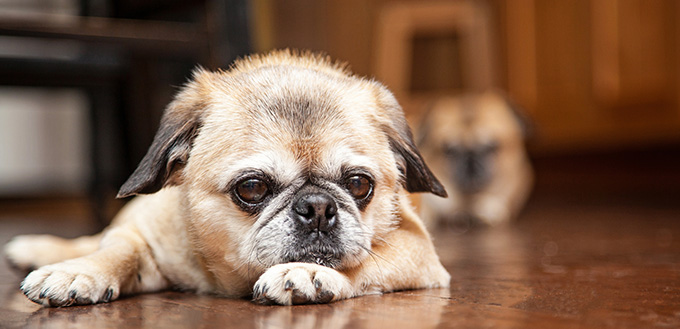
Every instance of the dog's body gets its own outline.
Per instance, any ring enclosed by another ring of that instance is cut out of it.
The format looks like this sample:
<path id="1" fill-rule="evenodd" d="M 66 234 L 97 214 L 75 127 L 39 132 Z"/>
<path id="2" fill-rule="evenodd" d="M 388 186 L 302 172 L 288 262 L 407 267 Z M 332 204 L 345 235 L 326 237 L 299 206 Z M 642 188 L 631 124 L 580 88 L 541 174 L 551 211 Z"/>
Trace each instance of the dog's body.
<path id="1" fill-rule="evenodd" d="M 476 222 L 487 225 L 494 226 L 506 223 L 517 215 L 524 204 L 531 189 L 533 178 L 533 174 L 524 145 L 528 123 L 521 114 L 518 109 L 514 109 L 505 97 L 498 93 L 490 91 L 478 94 L 474 93 L 456 97 L 445 97 L 438 100 L 423 119 L 419 147 L 435 175 L 440 178 L 449 194 L 449 198 L 445 199 L 423 195 L 421 215 L 429 227 L 437 222 L 447 224 L 456 223 L 465 227 Z"/>
<path id="2" fill-rule="evenodd" d="M 280 51 L 239 61 L 229 71 L 216 73 L 199 70 L 168 107 L 150 150 L 118 194 L 122 197 L 140 193 L 154 193 L 136 197 L 117 216 L 110 227 L 98 235 L 69 241 L 49 236 L 19 236 L 4 249 L 9 260 L 21 269 L 37 268 L 22 283 L 22 291 L 34 302 L 55 306 L 107 302 L 121 295 L 175 288 L 230 297 L 252 296 L 256 302 L 282 304 L 321 303 L 368 294 L 406 289 L 448 286 L 450 277 L 438 259 L 426 230 L 408 202 L 407 192 L 447 193 L 422 161 L 401 110 L 393 96 L 381 84 L 352 76 L 342 67 L 320 56 Z"/>

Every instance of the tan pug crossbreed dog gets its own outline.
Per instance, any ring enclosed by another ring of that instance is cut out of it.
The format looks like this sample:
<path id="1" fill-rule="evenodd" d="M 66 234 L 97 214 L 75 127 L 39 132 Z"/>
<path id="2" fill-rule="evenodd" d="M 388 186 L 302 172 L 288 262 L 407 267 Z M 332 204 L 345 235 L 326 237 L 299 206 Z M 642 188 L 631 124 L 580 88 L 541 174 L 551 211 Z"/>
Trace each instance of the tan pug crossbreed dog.
<path id="1" fill-rule="evenodd" d="M 421 124 L 418 143 L 424 158 L 430 165 L 435 175 L 440 178 L 449 194 L 447 199 L 427 195 L 423 195 L 421 202 L 423 220 L 430 226 L 436 223 L 448 225 L 460 229 L 466 229 L 477 224 L 494 226 L 506 223 L 518 214 L 525 202 L 530 192 L 533 180 L 533 173 L 525 148 L 525 138 L 529 127 L 528 122 L 516 108 L 499 92 L 490 92 L 468 94 L 457 97 L 445 97 L 438 100 L 426 115 Z"/>
<path id="2" fill-rule="evenodd" d="M 229 297 L 251 296 L 255 302 L 270 304 L 324 303 L 363 295 L 407 289 L 448 286 L 450 277 L 439 260 L 427 231 L 409 203 L 407 192 L 429 192 L 444 196 L 446 192 L 421 159 L 401 109 L 392 94 L 382 84 L 351 75 L 343 66 L 318 55 L 278 51 L 266 55 L 248 57 L 235 63 L 228 71 L 210 72 L 199 69 L 168 106 L 151 147 L 137 169 L 119 191 L 119 198 L 143 193 L 128 204 L 102 234 L 68 241 L 50 236 L 18 236 L 5 247 L 8 259 L 20 269 L 38 268 L 23 280 L 21 290 L 34 302 L 50 306 L 79 305 L 113 301 L 120 296 L 172 288 Z"/>

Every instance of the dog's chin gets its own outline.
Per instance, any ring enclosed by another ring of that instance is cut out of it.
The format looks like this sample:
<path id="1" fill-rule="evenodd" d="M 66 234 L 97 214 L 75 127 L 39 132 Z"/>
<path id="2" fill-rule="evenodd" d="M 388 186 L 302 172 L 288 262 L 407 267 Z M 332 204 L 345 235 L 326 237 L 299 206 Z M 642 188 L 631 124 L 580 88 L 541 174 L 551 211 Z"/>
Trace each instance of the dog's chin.
<path id="1" fill-rule="evenodd" d="M 335 244 L 316 238 L 318 239 L 311 239 L 289 248 L 283 258 L 285 262 L 297 262 L 312 263 L 332 268 L 338 268 L 343 262 L 346 253 L 339 247 Z"/>

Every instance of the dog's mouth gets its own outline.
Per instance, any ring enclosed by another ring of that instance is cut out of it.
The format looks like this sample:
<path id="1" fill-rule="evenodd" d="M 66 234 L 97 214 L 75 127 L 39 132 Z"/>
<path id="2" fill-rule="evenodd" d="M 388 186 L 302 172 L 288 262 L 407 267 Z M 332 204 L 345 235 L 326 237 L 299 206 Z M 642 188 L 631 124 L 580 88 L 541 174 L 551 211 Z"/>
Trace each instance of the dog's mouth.
<path id="1" fill-rule="evenodd" d="M 303 255 L 298 259 L 293 261 L 299 262 L 310 263 L 314 263 L 323 266 L 331 268 L 335 268 L 340 265 L 341 262 L 340 257 L 333 255 L 317 253 L 310 253 L 312 254 Z"/>
<path id="2" fill-rule="evenodd" d="M 345 253 L 338 247 L 334 244 L 329 243 L 320 239 L 313 239 L 306 243 L 302 243 L 289 251 L 284 259 L 288 262 L 297 262 L 312 263 L 331 268 L 337 268 L 342 262 Z"/>

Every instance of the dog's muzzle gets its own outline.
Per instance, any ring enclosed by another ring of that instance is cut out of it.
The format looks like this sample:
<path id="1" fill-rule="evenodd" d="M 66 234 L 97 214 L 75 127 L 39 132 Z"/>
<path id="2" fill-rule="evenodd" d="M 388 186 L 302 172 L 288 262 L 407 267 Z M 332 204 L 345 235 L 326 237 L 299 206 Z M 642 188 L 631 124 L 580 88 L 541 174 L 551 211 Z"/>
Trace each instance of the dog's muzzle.
<path id="1" fill-rule="evenodd" d="M 333 268 L 340 264 L 344 254 L 340 241 L 341 230 L 337 202 L 329 193 L 315 186 L 308 186 L 299 192 L 292 203 L 291 218 L 295 223 L 297 242 L 295 247 L 289 250 L 285 261 L 314 263 Z"/>

